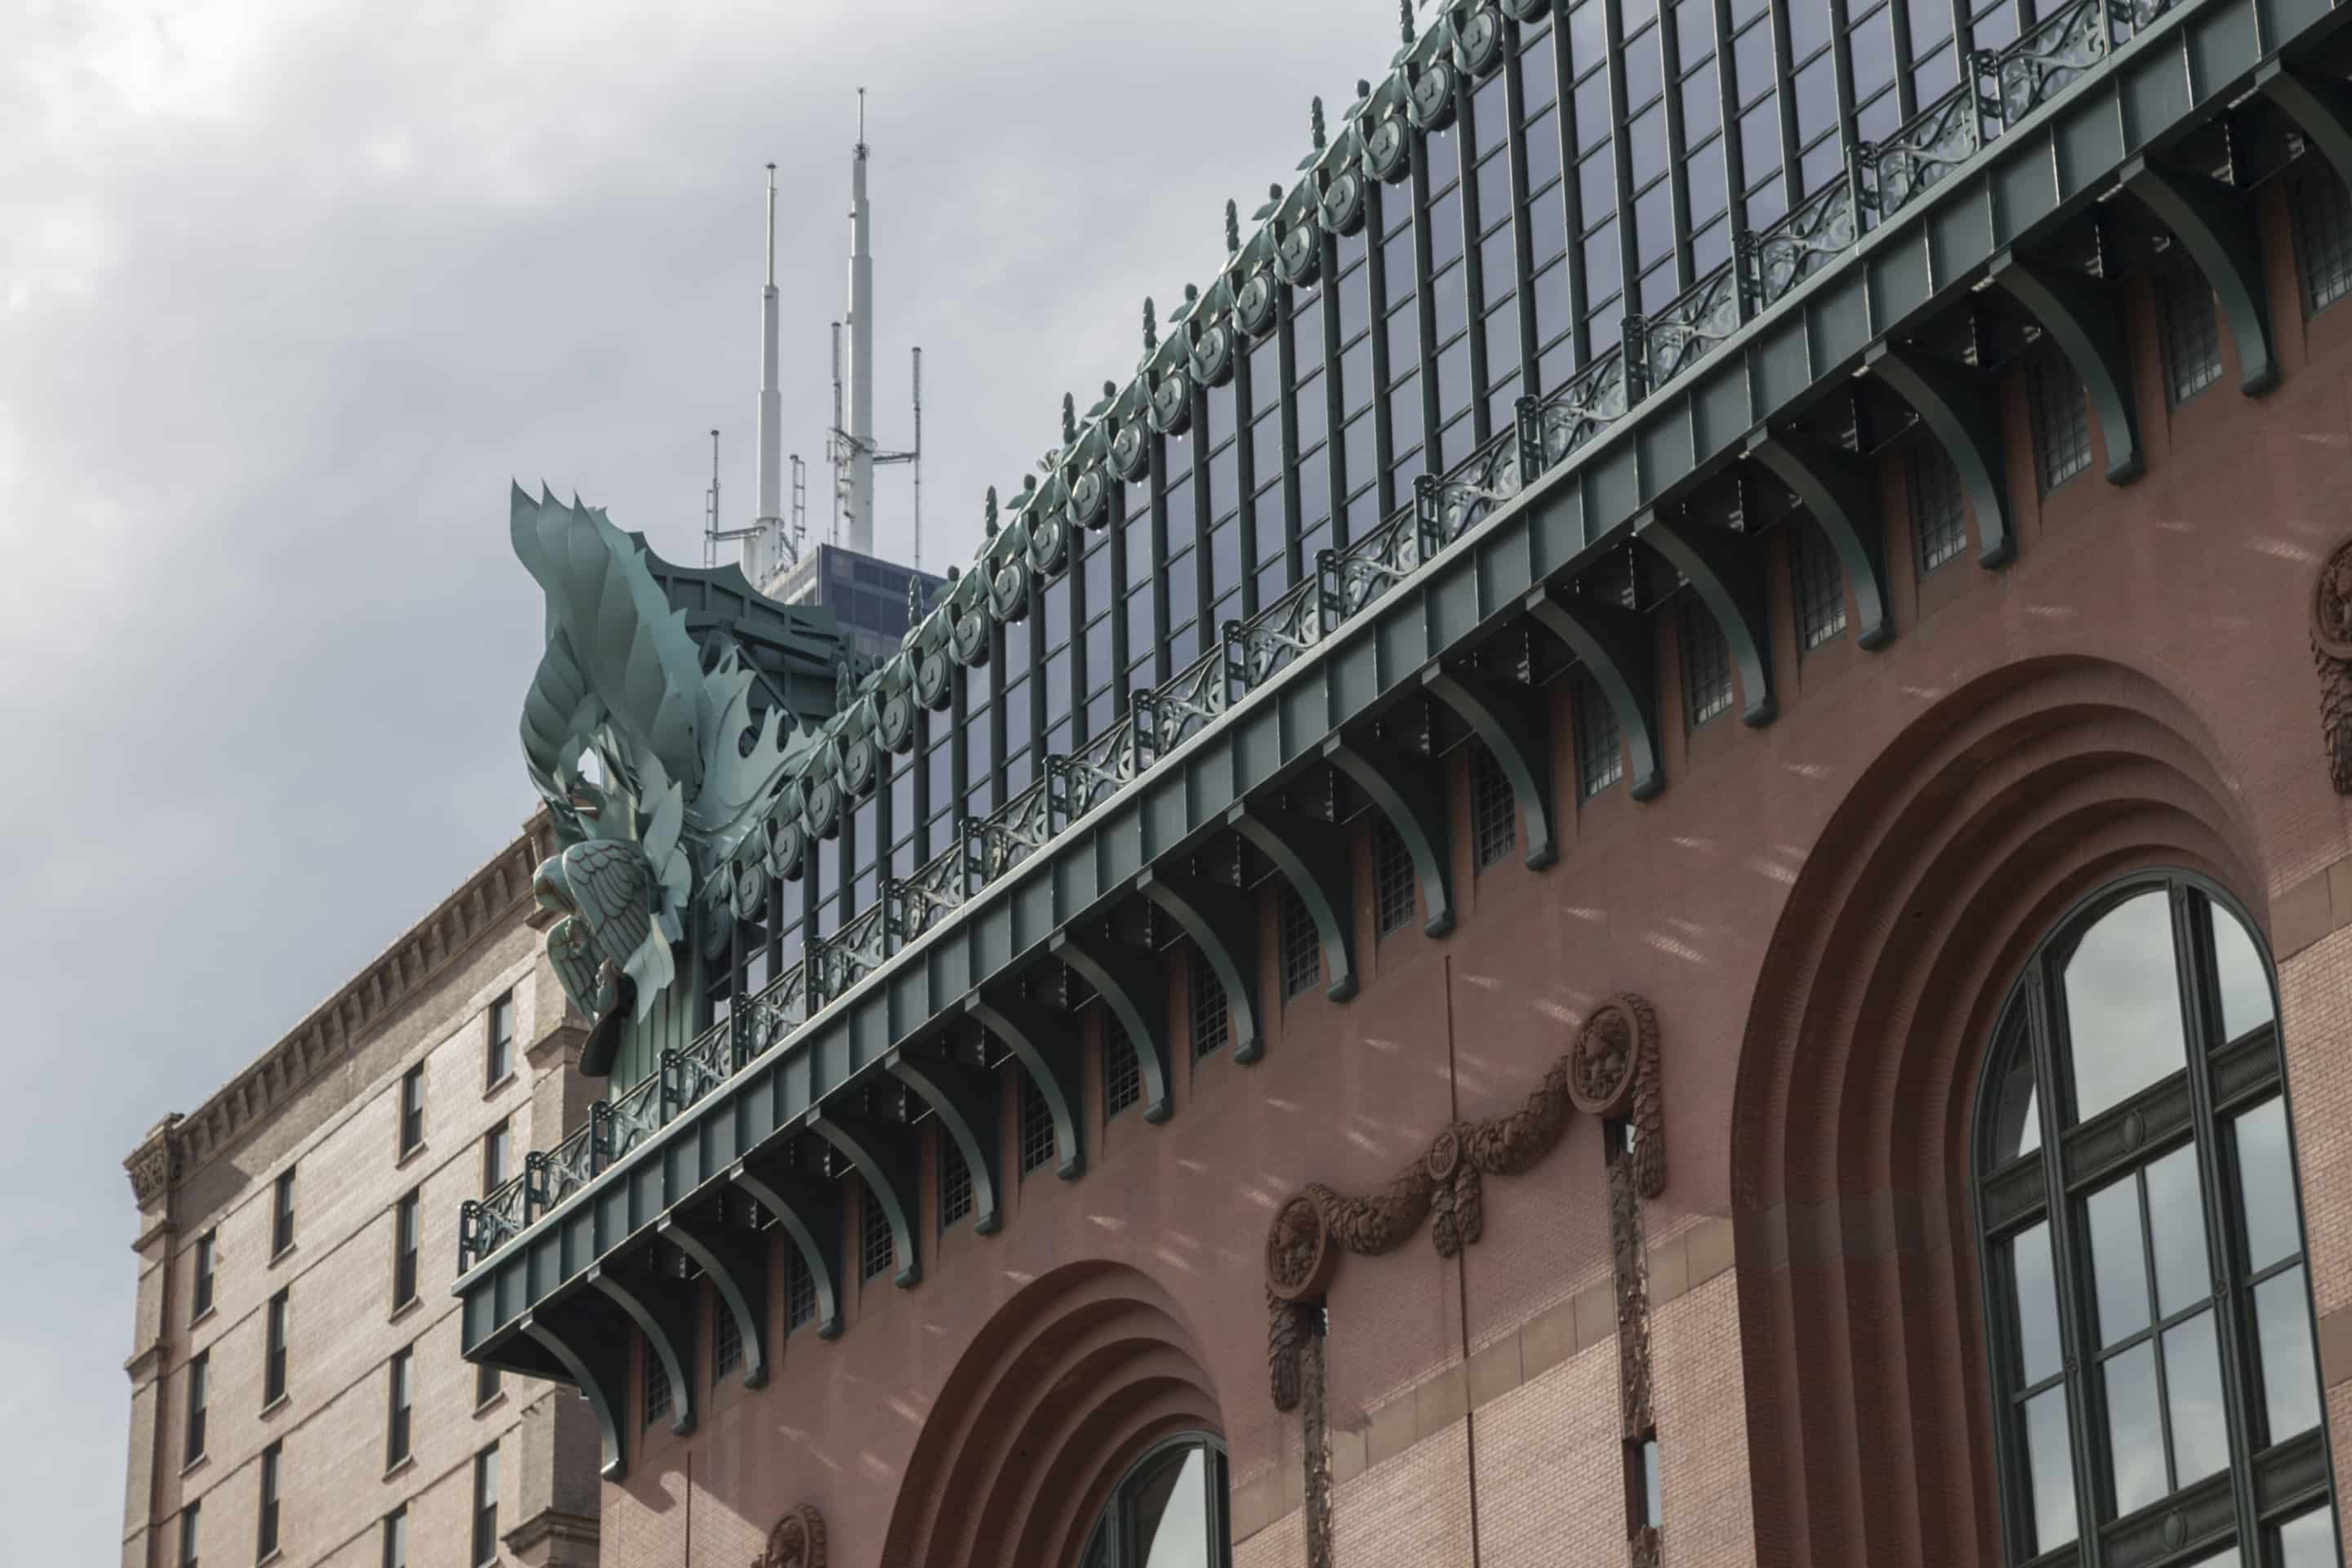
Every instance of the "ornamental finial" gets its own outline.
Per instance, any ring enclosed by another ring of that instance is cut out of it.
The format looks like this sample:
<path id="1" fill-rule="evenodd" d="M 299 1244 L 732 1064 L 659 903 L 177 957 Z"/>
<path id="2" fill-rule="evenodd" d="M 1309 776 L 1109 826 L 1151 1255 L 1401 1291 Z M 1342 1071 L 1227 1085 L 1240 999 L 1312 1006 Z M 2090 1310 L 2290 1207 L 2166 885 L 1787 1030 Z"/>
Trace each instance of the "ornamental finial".
<path id="1" fill-rule="evenodd" d="M 1153 300 L 1148 296 L 1143 302 L 1142 314 L 1144 345 L 1147 355 L 1158 347 L 1156 321 L 1156 312 Z"/>
<path id="2" fill-rule="evenodd" d="M 1235 201 L 1229 198 L 1224 206 L 1224 235 L 1229 255 L 1237 253 L 1240 247 L 1239 224 L 1237 205 Z"/>
<path id="3" fill-rule="evenodd" d="M 1106 379 L 1102 384 L 1102 395 L 1106 400 L 1117 396 L 1117 384 L 1113 380 Z"/>
<path id="4" fill-rule="evenodd" d="M 1357 94 L 1360 101 L 1369 100 L 1372 90 L 1370 82 L 1365 79 L 1359 79 L 1357 85 Z"/>
<path id="5" fill-rule="evenodd" d="M 1063 440 L 1066 446 L 1074 443 L 1076 437 L 1076 415 L 1074 395 L 1066 392 L 1062 403 L 1061 417 Z"/>
<path id="6" fill-rule="evenodd" d="M 1318 153 L 1324 150 L 1327 144 L 1325 111 L 1322 99 L 1318 95 L 1311 100 L 1310 126 L 1312 147 Z"/>
<path id="7" fill-rule="evenodd" d="M 992 541 L 997 535 L 999 527 L 998 519 L 999 503 L 996 487 L 991 484 L 986 492 L 984 521 L 985 536 Z"/>
<path id="8" fill-rule="evenodd" d="M 923 607 L 923 596 L 919 576 L 910 572 L 908 582 L 908 620 L 910 627 L 919 619 Z"/>
<path id="9" fill-rule="evenodd" d="M 1399 0 L 1402 37 L 1404 44 L 1410 47 L 1415 40 L 1412 0 Z"/>
<path id="10" fill-rule="evenodd" d="M 852 699 L 854 685 L 848 662 L 845 660 L 836 665 L 836 712 L 845 711 L 848 707 Z"/>
<path id="11" fill-rule="evenodd" d="M 1188 306 L 1197 305 L 1200 293 L 1197 284 L 1188 283 L 1184 287 L 1184 297 Z"/>

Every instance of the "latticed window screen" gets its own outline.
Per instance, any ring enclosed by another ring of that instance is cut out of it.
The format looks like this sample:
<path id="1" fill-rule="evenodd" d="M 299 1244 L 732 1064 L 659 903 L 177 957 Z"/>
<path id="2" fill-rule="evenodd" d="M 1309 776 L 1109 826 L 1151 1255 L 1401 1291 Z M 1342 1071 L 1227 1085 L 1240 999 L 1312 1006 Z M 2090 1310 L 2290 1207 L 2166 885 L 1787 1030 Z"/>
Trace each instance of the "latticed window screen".
<path id="1" fill-rule="evenodd" d="M 741 1367 L 743 1345 L 740 1326 L 733 1311 L 723 1300 L 713 1299 L 712 1377 L 714 1384 Z"/>
<path id="2" fill-rule="evenodd" d="M 1223 1047 L 1228 1039 L 1229 1006 L 1224 987 L 1202 952 L 1196 946 L 1189 958 L 1192 1050 L 1196 1061 Z"/>
<path id="3" fill-rule="evenodd" d="M 1044 1095 L 1028 1071 L 1015 1068 L 1018 1091 L 1017 1133 L 1019 1173 L 1023 1177 L 1050 1162 L 1055 1154 L 1055 1131 L 1052 1114 Z"/>
<path id="4" fill-rule="evenodd" d="M 641 1340 L 641 1350 L 644 1365 L 644 1403 L 645 1421 L 648 1425 L 669 1416 L 673 1407 L 673 1391 L 667 1363 L 649 1342 Z"/>
<path id="5" fill-rule="evenodd" d="M 1733 703 L 1733 685 L 1728 647 L 1721 628 L 1707 607 L 1694 598 L 1685 602 L 1681 617 L 1681 647 L 1687 727 L 1694 729 L 1728 710 Z"/>
<path id="6" fill-rule="evenodd" d="M 2221 379 L 2221 368 L 2214 297 L 2200 270 L 2193 264 L 2184 263 L 2166 270 L 2158 283 L 2169 396 L 2175 405 L 2185 402 Z"/>
<path id="7" fill-rule="evenodd" d="M 1106 1116 L 1115 1116 L 1140 1100 L 1140 1072 L 1137 1051 L 1124 1026 L 1114 1017 L 1105 1016 L 1103 1054 Z"/>
<path id="8" fill-rule="evenodd" d="M 1790 545 L 1791 573 L 1800 647 L 1806 652 L 1823 645 L 1845 632 L 1847 622 L 1843 566 L 1824 531 L 1810 518 L 1801 518 L 1793 525 Z"/>
<path id="9" fill-rule="evenodd" d="M 1470 749 L 1474 838 L 1478 866 L 1483 868 L 1508 856 L 1517 845 L 1516 801 L 1507 777 L 1488 747 L 1483 742 L 1474 741 Z"/>
<path id="10" fill-rule="evenodd" d="M 894 1261 L 894 1246 L 891 1227 L 886 1207 L 869 1184 L 862 1190 L 860 1209 L 861 1226 L 860 1245 L 861 1279 L 870 1279 L 889 1270 Z"/>
<path id="11" fill-rule="evenodd" d="M 1311 912 L 1296 892 L 1285 887 L 1280 904 L 1281 961 L 1285 998 L 1295 996 L 1313 986 L 1320 976 L 1318 933 Z"/>
<path id="12" fill-rule="evenodd" d="M 1411 855 L 1400 833 L 1384 816 L 1375 816 L 1372 835 L 1373 867 L 1377 931 L 1382 937 L 1409 924 L 1416 908 L 1414 877 Z"/>
<path id="13" fill-rule="evenodd" d="M 1615 711 L 1591 676 L 1579 669 L 1573 689 L 1574 729 L 1580 797 L 1589 799 L 1621 782 L 1623 766 L 1622 740 Z"/>
<path id="14" fill-rule="evenodd" d="M 1922 577 L 1959 556 L 1966 548 L 1967 531 L 1962 492 L 1958 470 L 1942 447 L 1932 440 L 1922 440 L 1914 447 L 1908 465 L 1908 487 L 1916 568 Z"/>
<path id="15" fill-rule="evenodd" d="M 2307 313 L 2318 312 L 2352 291 L 2352 199 L 2331 168 L 2322 164 L 2310 170 L 2297 184 L 2294 208 Z"/>
<path id="16" fill-rule="evenodd" d="M 817 1300 L 814 1279 L 804 1256 L 796 1241 L 788 1241 L 785 1249 L 787 1260 L 787 1329 L 796 1330 L 813 1321 L 816 1316 Z"/>
<path id="17" fill-rule="evenodd" d="M 2034 361 L 2029 372 L 2029 404 L 2040 490 L 2045 496 L 2089 468 L 2091 457 L 2087 406 L 2084 389 L 2071 364 L 2061 354 L 2050 351 Z"/>
<path id="18" fill-rule="evenodd" d="M 942 1227 L 955 1225 L 971 1216 L 975 1206 L 972 1174 L 961 1144 L 942 1127 L 939 1132 L 940 1210 Z"/>

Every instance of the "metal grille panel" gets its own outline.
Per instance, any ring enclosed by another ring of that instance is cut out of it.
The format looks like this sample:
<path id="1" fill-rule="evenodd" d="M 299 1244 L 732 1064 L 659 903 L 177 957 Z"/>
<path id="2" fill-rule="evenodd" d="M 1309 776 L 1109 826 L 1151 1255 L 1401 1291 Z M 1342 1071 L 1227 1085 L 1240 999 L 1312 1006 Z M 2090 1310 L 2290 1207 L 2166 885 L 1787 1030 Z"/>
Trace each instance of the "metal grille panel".
<path id="1" fill-rule="evenodd" d="M 645 1420 L 647 1425 L 668 1417 L 672 1411 L 674 1395 L 666 1361 L 655 1350 L 650 1342 L 641 1337 L 641 1353 L 644 1364 L 644 1400 Z"/>
<path id="2" fill-rule="evenodd" d="M 1202 953 L 1195 947 L 1189 959 L 1192 1047 L 1195 1061 L 1225 1047 L 1229 1031 L 1229 1005 L 1223 985 Z"/>
<path id="3" fill-rule="evenodd" d="M 713 1324 L 712 1375 L 714 1382 L 740 1369 L 742 1362 L 742 1338 L 740 1326 L 733 1311 L 721 1300 L 714 1303 Z"/>
<path id="4" fill-rule="evenodd" d="M 2352 199 L 2331 170 L 2324 166 L 2312 169 L 2298 184 L 2295 211 L 2307 312 L 2315 313 L 2352 292 Z"/>
<path id="5" fill-rule="evenodd" d="M 1014 1069 L 1019 1085 L 1018 1137 L 1020 1175 L 1024 1176 L 1052 1161 L 1055 1149 L 1055 1131 L 1052 1115 L 1045 1097 L 1026 1069 Z"/>
<path id="6" fill-rule="evenodd" d="M 870 1279 L 889 1270 L 894 1261 L 895 1252 L 891 1228 L 884 1205 L 869 1184 L 862 1192 L 860 1208 L 861 1226 L 860 1242 L 861 1280 Z"/>
<path id="7" fill-rule="evenodd" d="M 1320 975 L 1318 934 L 1311 913 L 1297 893 L 1286 888 L 1281 898 L 1281 955 L 1285 998 L 1295 996 L 1313 986 Z"/>
<path id="8" fill-rule="evenodd" d="M 1483 868 L 1508 856 L 1517 846 L 1516 804 L 1508 779 L 1487 746 L 1478 741 L 1471 745 L 1471 784 L 1473 795 L 1474 836 L 1478 866 Z"/>
<path id="9" fill-rule="evenodd" d="M 940 1199 L 940 1221 L 942 1227 L 952 1226 L 971 1216 L 974 1205 L 972 1175 L 961 1144 L 942 1128 L 939 1139 Z"/>
<path id="10" fill-rule="evenodd" d="M 1105 1017 L 1104 1057 L 1106 1117 L 1115 1116 L 1137 1103 L 1140 1097 L 1139 1064 L 1135 1048 L 1123 1026 L 1116 1018 Z"/>
<path id="11" fill-rule="evenodd" d="M 816 1314 L 816 1294 L 814 1279 L 796 1241 L 787 1246 L 787 1269 L 788 1330 L 796 1330 L 813 1321 Z"/>
<path id="12" fill-rule="evenodd" d="M 1966 547 L 1967 532 L 1963 497 L 1958 471 L 1940 444 L 1925 438 L 1914 447 L 1908 466 L 1908 484 L 1916 562 L 1919 575 L 1924 576 L 1960 555 Z"/>
<path id="13" fill-rule="evenodd" d="M 1415 909 L 1415 890 L 1411 856 L 1400 834 L 1385 816 L 1375 816 L 1373 831 L 1373 854 L 1377 930 L 1382 937 L 1409 924 Z"/>
<path id="14" fill-rule="evenodd" d="M 2089 468 L 2091 458 L 2087 405 L 2082 384 L 2068 363 L 2053 351 L 2038 359 L 2031 369 L 2029 384 L 2032 425 L 2041 493 L 2046 496 Z"/>
<path id="15" fill-rule="evenodd" d="M 2166 272 L 2160 282 L 2160 298 L 2169 395 L 2174 405 L 2183 403 L 2220 380 L 2221 370 L 2215 300 L 2201 272 L 2193 265 L 2183 265 Z"/>
<path id="16" fill-rule="evenodd" d="M 1810 519 L 1801 519 L 1794 527 L 1790 542 L 1791 574 L 1801 649 L 1808 652 L 1845 633 L 1847 620 L 1843 565 L 1822 529 Z"/>
<path id="17" fill-rule="evenodd" d="M 1580 670 L 1573 693 L 1575 737 L 1580 797 L 1589 799 L 1621 782 L 1623 769 L 1622 741 L 1616 712 L 1590 677 Z"/>
<path id="18" fill-rule="evenodd" d="M 1710 611 L 1695 598 L 1685 605 L 1681 617 L 1684 688 L 1688 727 L 1695 729 L 1729 710 L 1733 703 L 1733 683 L 1727 642 Z"/>

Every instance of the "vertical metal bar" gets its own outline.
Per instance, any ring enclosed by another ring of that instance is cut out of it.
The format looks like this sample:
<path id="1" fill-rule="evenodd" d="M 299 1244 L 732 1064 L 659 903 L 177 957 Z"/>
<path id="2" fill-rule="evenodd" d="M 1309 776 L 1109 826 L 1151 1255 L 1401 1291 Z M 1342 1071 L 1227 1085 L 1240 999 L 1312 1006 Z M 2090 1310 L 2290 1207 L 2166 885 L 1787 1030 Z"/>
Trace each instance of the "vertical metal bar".
<path id="1" fill-rule="evenodd" d="M 1384 229 L 1390 188 L 1371 177 L 1368 168 L 1364 175 L 1366 190 L 1366 257 L 1362 270 L 1362 285 L 1368 291 L 1368 338 L 1373 385 L 1368 416 L 1374 423 L 1377 510 L 1383 519 L 1394 510 L 1395 501 L 1391 471 L 1395 461 L 1397 438 L 1390 422 L 1388 394 L 1392 384 L 1392 369 L 1388 363 Z M 1417 162 L 1422 154 L 1416 143 L 1411 156 Z M 1360 485 L 1363 476 L 1355 476 L 1354 482 Z"/>
<path id="2" fill-rule="evenodd" d="M 1238 616 L 1244 618 L 1256 613 L 1255 575 L 1256 549 L 1255 421 L 1257 410 L 1253 364 L 1254 353 L 1235 313 L 1230 326 L 1235 363 L 1231 386 L 1234 408 L 1234 431 L 1232 440 L 1236 488 L 1236 506 L 1232 526 L 1236 531 L 1239 579 L 1236 585 Z"/>

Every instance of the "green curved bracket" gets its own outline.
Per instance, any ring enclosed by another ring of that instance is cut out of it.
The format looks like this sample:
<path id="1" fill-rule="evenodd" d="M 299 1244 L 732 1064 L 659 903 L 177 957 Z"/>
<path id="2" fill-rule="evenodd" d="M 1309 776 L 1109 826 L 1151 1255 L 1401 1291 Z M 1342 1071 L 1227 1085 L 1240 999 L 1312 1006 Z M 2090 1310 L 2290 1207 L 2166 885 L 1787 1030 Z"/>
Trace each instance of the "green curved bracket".
<path id="1" fill-rule="evenodd" d="M 1656 720 L 1656 661 L 1654 631 L 1647 619 L 1631 609 L 1542 587 L 1532 592 L 1523 604 L 1529 616 L 1559 637 L 1581 662 L 1613 710 L 1630 760 L 1630 793 L 1637 802 L 1655 798 L 1665 787 Z"/>
<path id="2" fill-rule="evenodd" d="M 1755 540 L 1701 524 L 1670 521 L 1652 510 L 1636 521 L 1634 533 L 1675 568 L 1689 583 L 1724 635 L 1746 700 L 1741 721 L 1750 728 L 1761 728 L 1778 717 L 1764 590 L 1765 577 Z"/>
<path id="3" fill-rule="evenodd" d="M 720 1310 L 731 1312 L 738 1325 L 742 1351 L 741 1380 L 745 1387 L 762 1387 L 769 1377 L 764 1339 L 770 1254 L 759 1233 L 672 1214 L 657 1221 L 655 1233 L 690 1258 L 713 1283 Z"/>
<path id="4" fill-rule="evenodd" d="M 918 1248 L 919 1204 L 918 1176 L 919 1165 L 912 1130 L 867 1115 L 841 1112 L 823 1104 L 812 1104 L 806 1114 L 806 1126 L 845 1156 L 864 1178 L 869 1196 L 880 1200 L 891 1231 L 897 1267 L 892 1281 L 898 1289 L 909 1289 L 919 1283 L 923 1275 Z"/>
<path id="5" fill-rule="evenodd" d="M 1352 960 L 1353 927 L 1352 864 L 1345 834 L 1338 826 L 1288 811 L 1244 802 L 1228 808 L 1225 822 L 1269 859 L 1290 885 L 1314 919 L 1330 977 L 1326 994 L 1336 1003 L 1350 999 L 1358 990 L 1359 979 Z"/>
<path id="6" fill-rule="evenodd" d="M 2201 174 L 2163 166 L 2142 156 L 2128 161 L 2120 171 L 2120 183 L 2162 221 L 2195 260 L 2216 294 L 2237 346 L 2242 364 L 2241 391 L 2251 397 L 2264 395 L 2277 384 L 2279 373 L 2272 344 L 2265 287 L 2253 212 L 2245 194 Z"/>
<path id="7" fill-rule="evenodd" d="M 1135 1051 L 1142 1080 L 1145 1121 L 1156 1124 L 1165 1122 L 1172 1113 L 1166 1016 L 1165 980 L 1160 966 L 1122 952 L 1109 940 L 1095 937 L 1080 938 L 1066 929 L 1055 932 L 1048 942 L 1049 954 L 1069 965 L 1090 984 L 1120 1022 Z"/>
<path id="8" fill-rule="evenodd" d="M 1549 700 L 1543 693 L 1490 679 L 1467 670 L 1448 670 L 1433 666 L 1423 672 L 1423 687 L 1454 712 L 1489 749 L 1511 784 L 1528 845 L 1524 861 L 1528 868 L 1541 869 L 1558 858 L 1551 805 L 1552 749 Z"/>
<path id="9" fill-rule="evenodd" d="M 2335 171 L 2339 180 L 2352 189 L 2352 85 L 2304 71 L 2275 57 L 2256 68 L 2253 79 L 2258 89 L 2292 121 Z"/>
<path id="10" fill-rule="evenodd" d="M 2004 250 L 1990 263 L 1989 277 L 2028 311 L 2065 356 L 2083 384 L 2098 418 L 2108 454 L 2106 479 L 2116 486 L 2128 483 L 2144 471 L 2145 459 L 2138 429 L 2122 298 L 2116 286 L 2070 269 L 2035 262 Z"/>
<path id="11" fill-rule="evenodd" d="M 627 1478 L 626 1457 L 619 1413 L 619 1396 L 625 1374 L 625 1337 L 616 1331 L 592 1344 L 578 1344 L 531 1312 L 524 1312 L 519 1322 L 520 1331 L 548 1351 L 561 1363 L 589 1406 L 599 1429 L 601 1451 L 600 1474 L 604 1480 L 618 1482 Z"/>
<path id="12" fill-rule="evenodd" d="M 982 1236 L 997 1234 L 1003 1223 L 997 1176 L 1000 1142 L 998 1079 L 984 1070 L 955 1060 L 936 1050 L 894 1049 L 884 1056 L 883 1068 L 908 1087 L 930 1107 L 946 1134 L 955 1141 L 971 1178 L 974 1230 Z"/>
<path id="13" fill-rule="evenodd" d="M 962 1009 L 998 1037 L 1013 1053 L 1041 1093 L 1054 1122 L 1058 1158 L 1057 1175 L 1064 1181 L 1076 1180 L 1086 1170 L 1080 1109 L 1084 1105 L 1077 1054 L 1068 1044 L 1076 1033 L 1066 1017 L 1056 1017 L 1029 1003 L 1013 997 L 992 998 L 976 990 L 963 998 Z"/>
<path id="14" fill-rule="evenodd" d="M 1999 570 L 2015 558 L 2015 537 L 2010 521 L 2005 453 L 1992 378 L 1984 372 L 1880 342 L 1864 351 L 1864 366 L 1906 400 L 1945 451 L 1959 477 L 1979 534 L 1979 566 L 1988 570 Z"/>
<path id="15" fill-rule="evenodd" d="M 757 1168 L 745 1163 L 730 1170 L 729 1178 L 773 1215 L 798 1249 L 811 1278 L 816 1300 L 816 1323 L 819 1339 L 837 1339 L 843 1331 L 839 1259 L 839 1201 L 836 1193 L 823 1189 L 798 1173 L 763 1165 Z"/>
<path id="16" fill-rule="evenodd" d="M 1433 938 L 1446 936 L 1454 928 L 1457 915 L 1451 897 L 1450 819 L 1442 786 L 1430 759 L 1411 756 L 1374 742 L 1333 735 L 1323 743 L 1321 755 L 1370 798 L 1400 837 L 1411 858 L 1427 913 L 1424 932 Z"/>
<path id="17" fill-rule="evenodd" d="M 621 1308 L 643 1335 L 650 1352 L 661 1357 L 672 1388 L 671 1431 L 681 1436 L 692 1432 L 696 1425 L 694 1363 L 694 1303 L 690 1294 L 652 1276 L 625 1279 L 617 1278 L 603 1264 L 591 1266 L 585 1276 L 587 1284 Z"/>
<path id="18" fill-rule="evenodd" d="M 1858 622 L 1857 641 L 1865 650 L 1884 647 L 1894 636 L 1874 470 L 1861 456 L 1843 447 L 1794 432 L 1775 434 L 1761 428 L 1750 434 L 1746 450 L 1793 492 L 1832 542 L 1855 599 Z"/>
<path id="19" fill-rule="evenodd" d="M 1226 996 L 1234 1059 L 1245 1065 L 1264 1056 L 1264 1037 L 1258 1015 L 1259 938 L 1258 912 L 1255 902 L 1238 890 L 1150 865 L 1139 873 L 1137 889 L 1171 917 L 1210 964 Z"/>

